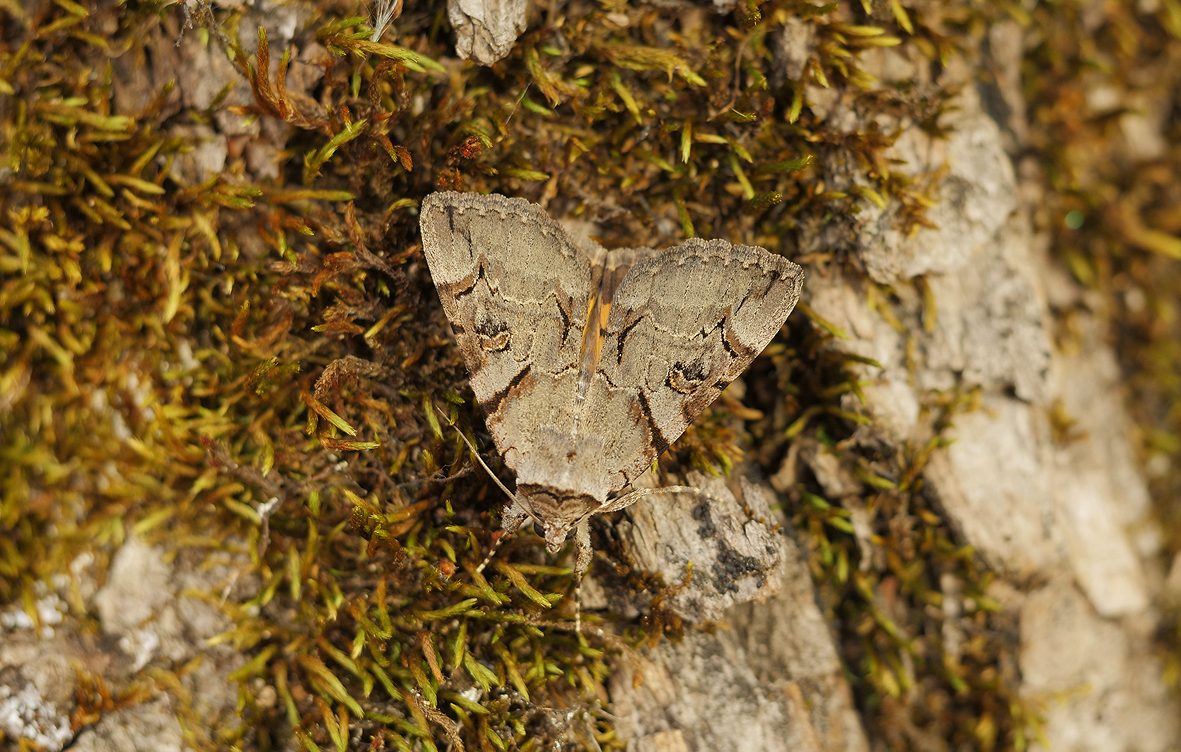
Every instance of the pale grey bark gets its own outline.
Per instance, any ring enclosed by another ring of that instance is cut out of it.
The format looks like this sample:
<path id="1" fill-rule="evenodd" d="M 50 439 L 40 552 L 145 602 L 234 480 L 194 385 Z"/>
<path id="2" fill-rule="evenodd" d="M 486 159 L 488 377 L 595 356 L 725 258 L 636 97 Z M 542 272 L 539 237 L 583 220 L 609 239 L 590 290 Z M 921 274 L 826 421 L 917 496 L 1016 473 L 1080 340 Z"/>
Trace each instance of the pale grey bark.
<path id="1" fill-rule="evenodd" d="M 931 390 L 979 389 L 980 408 L 955 416 L 951 446 L 936 455 L 924 475 L 955 529 L 1001 577 L 991 594 L 1020 625 L 1020 691 L 1031 707 L 1044 709 L 1044 737 L 1035 746 L 1050 750 L 1163 752 L 1176 748 L 1181 735 L 1176 700 L 1165 688 L 1162 663 L 1151 647 L 1164 601 L 1181 599 L 1181 563 L 1167 579 L 1157 562 L 1162 535 L 1152 517 L 1144 474 L 1134 458 L 1117 365 L 1088 295 L 1048 258 L 1046 238 L 1035 233 L 1031 218 L 1039 194 L 1036 180 L 1019 181 L 1010 156 L 1026 127 L 1016 85 L 1020 51 L 996 33 L 992 45 L 1003 54 L 997 80 L 1012 120 L 998 124 L 983 110 L 967 68 L 947 72 L 965 83 L 948 140 L 933 141 L 914 128 L 901 137 L 892 154 L 918 173 L 947 166 L 931 216 L 939 227 L 911 237 L 898 232 L 893 208 L 866 207 L 853 227 L 818 226 L 803 238 L 806 248 L 853 248 L 870 279 L 833 268 L 810 268 L 803 298 L 817 313 L 850 335 L 839 346 L 881 362 L 883 369 L 864 366 L 866 402 L 846 404 L 873 417 L 864 438 L 897 447 L 931 437 L 919 405 Z M 778 566 L 787 588 L 761 602 L 738 606 L 714 593 L 709 574 L 721 549 L 749 541 L 748 526 L 730 523 L 705 531 L 689 503 L 648 505 L 619 526 L 632 554 L 669 579 L 693 561 L 695 591 L 671 599 L 682 611 L 717 618 L 710 630 L 690 631 L 681 644 L 662 644 L 622 664 L 612 695 L 631 749 L 644 752 L 737 748 L 754 750 L 861 749 L 867 744 L 840 677 L 830 635 L 817 619 L 810 582 L 789 541 Z M 794 461 L 805 462 L 831 498 L 855 500 L 857 487 L 823 449 L 800 441 Z M 879 77 L 923 83 L 927 62 L 882 51 L 873 71 Z M 891 284 L 905 328 L 900 333 L 868 306 L 867 284 Z M 834 123 L 860 124 L 839 94 L 814 89 L 816 107 Z M 1058 346 L 1052 307 L 1075 310 L 1071 346 Z M 806 52 L 807 38 L 780 40 L 786 66 Z M 916 278 L 923 277 L 937 310 L 934 321 L 924 317 Z M 963 612 L 954 583 L 945 583 L 948 615 Z M 1074 421 L 1067 438 L 1055 433 L 1054 413 Z M 743 590 L 743 597 L 775 591 L 775 577 L 760 590 Z M 1129 124 L 1131 134 L 1152 120 L 1152 111 Z M 857 178 L 836 173 L 826 177 L 834 187 Z M 795 472 L 787 466 L 775 485 L 790 485 Z M 739 511 L 710 506 L 711 514 L 727 519 Z M 691 535 L 706 531 L 722 539 L 694 542 Z M 854 527 L 867 535 L 852 503 Z"/>
<path id="2" fill-rule="evenodd" d="M 687 480 L 711 494 L 709 500 L 684 495 L 636 504 L 615 527 L 637 568 L 660 573 L 668 585 L 682 584 L 688 562 L 694 571 L 687 584 L 664 604 L 689 622 L 683 641 L 663 641 L 654 648 L 623 657 L 611 685 L 612 707 L 620 732 L 636 752 L 736 749 L 746 752 L 803 751 L 859 752 L 868 748 L 830 631 L 816 603 L 808 568 L 793 540 L 773 520 L 774 491 L 747 467 L 736 472 L 730 484 L 694 473 Z"/>
<path id="3" fill-rule="evenodd" d="M 212 720 L 230 716 L 236 704 L 237 687 L 228 674 L 242 663 L 244 656 L 227 646 L 212 646 L 207 642 L 230 626 L 229 620 L 201 593 L 227 590 L 250 565 L 243 559 L 238 570 L 205 562 L 199 568 L 169 559 L 167 551 L 133 538 L 118 549 L 104 573 L 92 555 L 78 558 L 69 577 L 61 576 L 37 603 L 43 627 L 34 630 L 18 606 L 0 614 L 0 730 L 11 738 L 33 740 L 47 750 L 71 749 L 80 752 L 127 752 L 189 749 L 178 716 L 177 696 L 161 688 L 149 700 L 103 713 L 100 719 L 74 736 L 70 717 L 78 708 L 77 689 L 80 677 L 94 675 L 115 691 L 137 681 L 149 687 L 154 667 L 179 667 L 199 657 L 187 671 L 180 672 L 180 691 L 187 695 L 197 716 Z M 97 635 L 69 615 L 67 603 L 56 594 L 70 592 L 90 606 L 97 619 Z"/>
<path id="4" fill-rule="evenodd" d="M 1026 127 L 1018 122 L 993 123 L 972 86 L 966 86 L 951 124 L 957 129 L 947 141 L 930 141 L 913 129 L 897 144 L 895 155 L 919 170 L 948 165 L 934 216 L 940 227 L 907 240 L 885 229 L 888 210 L 878 219 L 869 211 L 857 231 L 867 272 L 901 296 L 905 331 L 900 334 L 867 308 L 863 281 L 825 272 L 811 274 L 804 295 L 818 313 L 853 335 L 845 345 L 884 364 L 882 370 L 865 367 L 867 410 L 876 417 L 873 437 L 893 442 L 922 439 L 930 434 L 917 409 L 925 389 L 980 389 L 980 409 L 955 417 L 951 446 L 936 455 L 925 476 L 955 528 L 1002 577 L 995 596 L 1020 622 L 1022 693 L 1046 712 L 1045 748 L 1059 750 L 1174 750 L 1181 733 L 1175 702 L 1164 689 L 1162 664 L 1152 653 L 1151 636 L 1159 621 L 1164 576 L 1156 562 L 1162 536 L 1153 519 L 1145 478 L 1134 459 L 1118 369 L 1090 297 L 1047 257 L 1047 239 L 1035 233 L 1031 220 L 1039 183 L 1018 180 L 1005 144 Z M 879 75 L 919 76 L 925 63 L 883 52 Z M 1057 346 L 1052 307 L 1075 310 L 1069 347 Z M 922 303 L 908 282 L 923 274 L 938 311 L 933 324 L 921 316 Z M 1068 438 L 1057 434 L 1052 422 L 1055 412 L 1073 421 Z M 949 71 L 967 83 L 973 70 Z"/>
<path id="5" fill-rule="evenodd" d="M 489 66 L 508 55 L 517 39 L 526 27 L 527 0 L 448 0 L 448 16 L 456 35 L 456 52 L 462 59 L 470 59 L 482 65 Z"/>

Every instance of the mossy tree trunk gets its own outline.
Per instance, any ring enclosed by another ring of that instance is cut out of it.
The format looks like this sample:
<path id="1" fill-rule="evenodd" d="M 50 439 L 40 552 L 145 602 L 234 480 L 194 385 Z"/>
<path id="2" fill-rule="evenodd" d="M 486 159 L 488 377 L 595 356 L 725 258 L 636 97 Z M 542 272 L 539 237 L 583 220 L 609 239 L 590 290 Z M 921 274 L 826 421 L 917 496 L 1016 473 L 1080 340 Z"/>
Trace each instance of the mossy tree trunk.
<path id="1" fill-rule="evenodd" d="M 1046 4 L 1030 12 L 1000 4 L 902 2 L 621 5 L 582 2 L 409 4 L 188 2 L 164 6 L 60 1 L 0 4 L 0 697 L 0 744 L 55 749 L 518 749 L 752 750 L 985 749 L 1170 750 L 1181 736 L 1175 696 L 1181 564 L 1176 563 L 1181 415 L 1176 126 L 1181 62 L 1175 4 Z M 692 483 L 705 494 L 653 499 L 596 525 L 596 560 L 582 593 L 586 633 L 570 630 L 572 576 L 528 534 L 505 545 L 485 574 L 475 571 L 496 530 L 499 496 L 439 409 L 494 458 L 419 249 L 417 205 L 438 188 L 522 195 L 608 246 L 669 245 L 691 234 L 761 245 L 808 268 L 802 304 L 754 367 L 661 461 L 651 483 Z"/>

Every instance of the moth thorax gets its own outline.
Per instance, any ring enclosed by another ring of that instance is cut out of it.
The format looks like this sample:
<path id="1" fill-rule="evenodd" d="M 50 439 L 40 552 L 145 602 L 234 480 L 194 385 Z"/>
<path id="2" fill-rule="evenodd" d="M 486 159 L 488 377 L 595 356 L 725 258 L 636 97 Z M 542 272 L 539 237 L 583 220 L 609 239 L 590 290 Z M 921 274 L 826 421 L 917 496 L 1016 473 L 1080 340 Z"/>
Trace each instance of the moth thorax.
<path id="1" fill-rule="evenodd" d="M 601 503 L 587 494 L 531 484 L 521 484 L 517 488 L 520 501 L 543 528 L 547 548 L 551 553 L 555 553 L 562 548 L 571 530 L 582 520 L 601 507 Z"/>

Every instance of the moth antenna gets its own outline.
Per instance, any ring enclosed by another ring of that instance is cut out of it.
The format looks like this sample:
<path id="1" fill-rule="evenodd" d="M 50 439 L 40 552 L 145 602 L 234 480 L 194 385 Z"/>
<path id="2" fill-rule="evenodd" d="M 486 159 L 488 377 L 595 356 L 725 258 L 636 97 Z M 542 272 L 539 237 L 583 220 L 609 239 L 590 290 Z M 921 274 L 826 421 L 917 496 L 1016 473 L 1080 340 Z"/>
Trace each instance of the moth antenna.
<path id="1" fill-rule="evenodd" d="M 498 551 L 505 540 L 512 535 L 506 531 L 493 541 L 484 558 L 476 568 L 476 573 L 482 573 Z"/>
<path id="2" fill-rule="evenodd" d="M 584 572 L 576 572 L 576 580 L 574 590 L 575 609 L 574 626 L 576 634 L 581 635 L 582 631 L 581 624 L 581 591 Z"/>
<path id="3" fill-rule="evenodd" d="M 473 443 L 436 404 L 435 409 L 447 422 L 449 426 L 453 428 L 467 446 L 478 463 L 505 495 L 509 498 L 511 502 L 516 502 L 516 495 L 503 483 L 483 460 L 477 448 Z"/>
<path id="4" fill-rule="evenodd" d="M 504 530 L 503 534 L 494 541 L 483 559 L 475 570 L 481 574 L 493 558 L 501 546 L 521 525 L 528 516 L 527 512 L 517 503 L 516 495 L 510 491 L 483 460 L 478 450 L 473 443 L 436 404 L 435 409 L 456 432 L 467 446 L 479 464 L 502 492 L 510 499 L 510 503 L 502 514 L 502 526 Z"/>

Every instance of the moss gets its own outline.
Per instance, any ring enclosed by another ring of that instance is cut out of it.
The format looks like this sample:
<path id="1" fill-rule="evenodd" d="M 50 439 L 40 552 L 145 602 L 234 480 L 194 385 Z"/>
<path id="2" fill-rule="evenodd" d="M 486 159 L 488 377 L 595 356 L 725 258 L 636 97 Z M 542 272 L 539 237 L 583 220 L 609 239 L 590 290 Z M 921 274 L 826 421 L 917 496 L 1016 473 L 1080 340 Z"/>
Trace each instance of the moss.
<path id="1" fill-rule="evenodd" d="M 866 74 L 861 56 L 882 46 L 910 45 L 937 65 L 967 51 L 994 17 L 967 4 L 918 13 L 897 1 L 870 9 L 798 2 L 748 3 L 726 16 L 582 4 L 527 31 L 508 59 L 489 69 L 450 64 L 451 36 L 442 8 L 408 7 L 379 41 L 349 3 L 327 4 L 300 25 L 290 49 L 272 51 L 263 32 L 253 53 L 231 42 L 258 20 L 203 4 L 187 19 L 152 3 L 93 9 L 61 1 L 0 6 L 0 276 L 0 451 L 9 467 L 0 498 L 0 602 L 19 601 L 88 546 L 109 550 L 132 532 L 195 550 L 248 556 L 259 585 L 247 600 L 226 605 L 235 625 L 221 639 L 243 651 L 241 720 L 209 730 L 190 718 L 194 746 L 272 749 L 294 735 L 306 749 L 380 745 L 394 749 L 541 749 L 557 738 L 621 749 L 603 713 L 613 642 L 596 628 L 580 639 L 567 629 L 571 576 L 526 535 L 509 542 L 485 577 L 477 573 L 501 503 L 440 411 L 489 448 L 417 246 L 416 204 L 431 189 L 491 190 L 550 202 L 557 214 L 602 218 L 605 245 L 664 244 L 690 234 L 741 238 L 793 256 L 798 228 L 812 220 L 840 225 L 867 203 L 892 205 L 902 232 L 925 225 L 927 176 L 901 174 L 882 155 L 897 132 L 838 129 L 815 112 L 810 92 L 830 87 L 873 123 L 877 115 L 901 116 L 935 134 L 949 93 L 892 90 Z M 733 400 L 696 426 L 666 461 L 723 471 L 749 442 L 758 461 L 773 468 L 794 439 L 829 446 L 859 482 L 873 537 L 858 541 L 848 511 L 809 482 L 796 490 L 791 517 L 803 537 L 867 725 L 894 748 L 906 748 L 928 733 L 974 748 L 1022 747 L 1037 719 L 1014 698 L 1014 626 L 986 596 L 991 576 L 943 521 L 919 479 L 940 439 L 896 453 L 847 441 L 864 417 L 846 410 L 841 396 L 859 393 L 855 365 L 833 328 L 804 306 L 754 369 L 744 406 Z M 1174 459 L 1181 446 L 1176 375 L 1176 263 L 1171 258 L 1172 167 L 1136 174 L 1094 147 L 1111 123 L 1071 121 L 1082 61 L 1111 78 L 1151 63 L 1125 43 L 1129 33 L 1167 50 L 1177 22 L 1162 2 L 1158 29 L 1126 10 L 1105 9 L 1104 32 L 1081 51 L 1045 9 L 1023 20 L 1040 38 L 1026 83 L 1043 126 L 1079 136 L 1038 145 L 1054 190 L 1045 217 L 1064 263 L 1117 300 L 1128 278 L 1147 294 L 1147 308 L 1115 312 L 1137 383 L 1147 446 Z M 177 106 L 165 83 L 132 112 L 111 109 L 119 64 L 184 34 L 231 58 L 253 95 L 245 108 L 220 95 L 206 110 Z M 196 146 L 184 128 L 230 116 L 290 129 L 276 179 L 255 178 L 239 153 L 218 176 L 192 185 L 177 182 L 172 167 Z M 813 40 L 796 79 L 784 76 L 776 35 L 799 19 Z M 641 642 L 682 629 L 658 597 L 640 625 L 608 625 Z M 325 50 L 311 94 L 291 87 L 293 57 L 317 44 Z M 971 404 L 972 395 L 933 395 L 927 413 L 936 429 Z M 944 582 L 955 581 L 970 611 L 954 618 L 941 611 Z M 942 640 L 948 618 L 965 638 L 955 657 Z M 632 586 L 675 592 L 670 586 L 629 571 Z M 1059 221 L 1077 211 L 1088 219 L 1086 235 Z M 721 413 L 744 417 L 748 436 L 738 436 Z M 807 260 L 854 265 L 840 254 Z M 1165 493 L 1179 482 L 1172 474 L 1156 482 Z M 1078 20 L 1077 4 L 1052 3 Z M 847 187 L 824 179 L 853 173 Z"/>
<path id="2" fill-rule="evenodd" d="M 1121 365 L 1142 459 L 1148 468 L 1152 495 L 1167 539 L 1165 561 L 1172 561 L 1181 551 L 1181 303 L 1181 227 L 1177 176 L 1181 170 L 1181 127 L 1175 115 L 1178 106 L 1181 11 L 1174 1 L 1147 8 L 1112 6 L 1092 15 L 1084 3 L 1063 0 L 1039 6 L 1026 20 L 1030 43 L 1022 83 L 1031 104 L 1032 147 L 1047 193 L 1036 219 L 1052 239 L 1051 250 L 1062 265 L 1097 295 Z M 1167 614 L 1160 634 L 1167 658 L 1167 681 L 1176 688 L 1181 681 L 1181 614 L 1174 608 Z M 1144 150 L 1143 136 L 1128 123 L 1138 117 L 1150 118 L 1147 132 L 1159 134 L 1163 148 Z M 1071 345 L 1071 311 L 1062 311 L 1062 342 Z"/>

